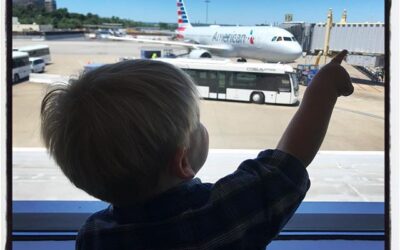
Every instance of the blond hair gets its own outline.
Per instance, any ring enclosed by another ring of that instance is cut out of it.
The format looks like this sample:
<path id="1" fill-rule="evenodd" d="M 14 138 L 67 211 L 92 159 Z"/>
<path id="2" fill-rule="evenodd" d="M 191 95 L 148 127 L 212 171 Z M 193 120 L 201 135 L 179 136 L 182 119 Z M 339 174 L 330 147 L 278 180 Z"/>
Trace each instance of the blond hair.
<path id="1" fill-rule="evenodd" d="M 115 204 L 123 204 L 127 199 L 141 201 L 150 196 L 156 187 L 160 173 L 166 168 L 177 148 L 188 146 L 190 134 L 198 126 L 199 120 L 198 93 L 194 84 L 188 75 L 172 65 L 163 62 L 150 60 L 132 60 L 106 65 L 85 74 L 69 85 L 58 86 L 46 94 L 41 105 L 42 135 L 45 144 L 51 154 L 64 173 L 75 186 L 100 199 Z"/>

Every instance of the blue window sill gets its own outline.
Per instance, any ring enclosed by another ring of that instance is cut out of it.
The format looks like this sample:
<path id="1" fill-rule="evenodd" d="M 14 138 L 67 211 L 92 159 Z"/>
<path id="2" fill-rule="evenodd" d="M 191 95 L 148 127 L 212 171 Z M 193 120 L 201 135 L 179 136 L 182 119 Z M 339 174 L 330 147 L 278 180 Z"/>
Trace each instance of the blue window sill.
<path id="1" fill-rule="evenodd" d="M 284 241 L 331 240 L 340 240 L 379 241 L 383 243 L 385 236 L 385 230 L 384 203 L 380 202 L 303 202 L 295 214 L 284 228 L 276 240 L 277 244 Z M 13 201 L 13 240 L 16 245 L 23 241 L 27 243 L 31 241 L 74 241 L 76 236 L 77 232 L 88 216 L 95 212 L 103 209 L 108 206 L 106 203 L 98 201 Z"/>

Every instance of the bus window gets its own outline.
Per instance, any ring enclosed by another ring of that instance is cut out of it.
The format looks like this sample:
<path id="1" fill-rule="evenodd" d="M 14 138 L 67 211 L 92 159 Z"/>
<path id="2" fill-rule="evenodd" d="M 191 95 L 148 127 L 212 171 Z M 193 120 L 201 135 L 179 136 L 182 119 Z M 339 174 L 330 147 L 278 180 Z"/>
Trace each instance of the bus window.
<path id="1" fill-rule="evenodd" d="M 208 86 L 208 81 L 207 72 L 205 71 L 198 71 L 197 74 L 198 72 L 198 77 L 196 81 L 197 84 L 201 86 Z"/>
<path id="2" fill-rule="evenodd" d="M 280 92 L 289 92 L 291 91 L 290 80 L 288 75 L 286 74 L 284 75 L 277 75 L 275 76 L 278 83 L 278 88 Z"/>
<path id="3" fill-rule="evenodd" d="M 226 83 L 226 74 L 224 73 L 219 73 L 218 76 L 218 81 L 219 85 L 218 83 L 220 89 L 225 89 Z"/>
<path id="4" fill-rule="evenodd" d="M 292 80 L 293 84 L 293 88 L 296 94 L 297 92 L 298 94 L 299 86 L 298 79 L 296 75 L 297 74 L 291 73 L 290 76 Z"/>
<path id="5" fill-rule="evenodd" d="M 194 82 L 196 82 L 197 76 L 197 74 L 195 70 L 189 69 L 184 69 L 185 72 L 191 77 Z"/>
<path id="6" fill-rule="evenodd" d="M 217 72 L 213 71 L 209 71 L 209 78 L 210 80 L 217 79 Z"/>
<path id="7" fill-rule="evenodd" d="M 281 78 L 285 76 L 286 75 L 267 74 L 257 74 L 257 89 L 268 91 L 278 91 L 281 86 Z M 290 92 L 290 87 L 289 90 Z"/>
<path id="8" fill-rule="evenodd" d="M 256 85 L 256 81 L 257 77 L 256 74 L 252 73 L 247 73 L 242 72 L 238 73 L 233 73 L 232 82 L 231 80 L 229 86 L 231 87 L 248 88 L 254 88 Z"/>

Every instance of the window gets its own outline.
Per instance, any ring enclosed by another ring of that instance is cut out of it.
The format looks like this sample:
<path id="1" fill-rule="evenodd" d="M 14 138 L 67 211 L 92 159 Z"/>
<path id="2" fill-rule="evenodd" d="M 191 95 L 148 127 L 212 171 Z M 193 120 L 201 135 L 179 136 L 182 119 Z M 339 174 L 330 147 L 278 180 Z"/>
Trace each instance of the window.
<path id="1" fill-rule="evenodd" d="M 40 59 L 33 61 L 33 65 L 43 64 L 44 62 L 44 60 Z"/>
<path id="2" fill-rule="evenodd" d="M 231 81 L 230 81 L 228 86 L 231 87 L 249 88 L 250 89 L 255 87 L 256 85 L 256 83 L 257 75 L 253 73 L 234 73 Z"/>
<path id="3" fill-rule="evenodd" d="M 25 66 L 30 64 L 29 62 L 29 58 L 27 57 L 23 57 L 25 58 L 19 58 L 13 59 L 12 66 L 14 68 Z"/>
<path id="4" fill-rule="evenodd" d="M 291 79 L 293 82 L 293 87 L 295 91 L 298 91 L 299 90 L 299 86 L 298 79 L 297 75 L 293 73 L 294 74 L 290 74 Z"/>
<path id="5" fill-rule="evenodd" d="M 185 72 L 194 80 L 198 79 L 197 78 L 197 74 L 196 71 L 189 69 L 184 69 Z"/>
<path id="6" fill-rule="evenodd" d="M 384 193 L 385 86 L 378 84 L 364 84 L 360 81 L 355 83 L 356 90 L 353 95 L 339 100 L 320 151 L 309 169 L 312 185 L 306 197 L 306 204 L 314 202 L 331 203 L 354 202 L 354 210 L 349 212 L 344 218 L 356 217 L 361 229 L 365 226 L 369 215 L 358 213 L 358 204 L 383 203 Z M 50 211 L 52 202 L 57 202 L 62 209 L 67 208 L 74 202 L 87 206 L 93 198 L 72 185 L 52 160 L 48 158 L 40 137 L 40 101 L 51 84 L 35 83 L 37 76 L 12 86 L 13 180 L 14 199 L 19 202 L 26 200 L 43 202 L 43 211 Z M 299 106 L 245 103 L 248 99 L 226 102 L 211 100 L 201 100 L 201 121 L 209 128 L 210 138 L 210 165 L 207 165 L 198 173 L 203 182 L 214 182 L 223 176 L 233 172 L 241 161 L 248 157 L 254 157 L 259 149 L 274 147 Z M 53 56 L 53 62 L 46 70 L 46 74 L 60 76 L 58 80 L 63 81 L 71 75 L 78 75 L 87 62 L 114 63 L 121 56 L 139 56 L 141 48 L 149 47 L 163 51 L 164 46 L 145 43 L 135 43 L 120 41 L 90 41 L 81 39 L 80 41 L 34 41 L 30 39 L 15 39 L 11 42 L 15 48 L 45 44 L 50 47 L 32 52 L 31 57 L 39 57 L 50 53 L 50 49 Z M 274 74 L 221 72 L 190 69 L 183 70 L 200 86 L 206 89 L 212 82 L 215 89 L 227 89 L 218 98 L 241 92 L 251 93 L 252 88 L 261 89 L 272 102 L 284 96 L 290 96 L 291 82 L 302 103 L 307 86 L 299 84 L 295 75 L 278 74 L 275 70 Z M 105 8 L 105 16 L 124 18 L 119 14 L 122 9 L 140 9 L 133 23 L 121 21 L 126 29 L 130 24 L 134 26 L 130 32 L 135 33 L 142 21 L 148 26 L 157 26 L 159 22 L 168 21 L 169 11 L 162 16 L 162 10 L 156 20 L 149 15 L 141 16 L 148 7 L 144 7 L 146 2 L 133 4 L 129 1 L 114 0 L 112 9 Z M 277 46 L 294 45 L 296 38 L 309 42 L 322 41 L 326 25 L 317 24 L 304 30 L 310 33 L 309 39 L 298 36 L 297 27 L 293 27 L 293 33 L 263 37 Z M 361 1 L 348 1 L 349 9 L 359 10 L 360 17 L 353 19 L 369 29 L 370 25 L 363 22 L 382 21 L 379 17 L 375 18 L 375 13 L 383 13 L 384 1 L 372 1 L 375 8 L 360 8 L 366 4 Z M 329 213 L 332 217 L 311 209 L 304 212 L 300 210 L 300 219 L 306 222 L 305 227 L 318 224 L 324 218 L 321 228 L 315 227 L 314 231 L 321 232 L 336 222 L 334 212 Z M 221 23 L 234 24 L 257 23 L 265 17 L 252 18 L 248 11 L 237 12 L 235 1 L 220 0 L 230 13 L 237 13 L 228 20 L 220 20 Z M 102 13 L 82 14 L 86 20 L 75 20 L 75 15 L 69 14 L 59 23 L 67 27 L 82 23 L 85 27 L 102 24 L 106 25 L 115 18 L 92 24 Z M 246 33 L 217 33 L 214 38 L 219 41 L 226 40 L 238 42 L 230 44 L 250 45 L 246 39 L 251 37 L 250 30 Z M 274 4 L 265 5 L 266 1 L 253 1 L 251 8 L 267 9 L 272 13 L 278 13 Z M 320 20 L 304 15 L 302 8 L 297 8 L 295 14 L 299 17 L 305 17 L 305 23 L 325 22 L 325 14 L 321 15 Z M 63 1 L 63 7 L 71 13 L 77 10 L 82 1 Z M 326 1 L 316 1 L 315 9 L 326 10 L 331 7 Z M 28 58 L 13 60 L 12 68 L 28 64 Z M 186 54 L 186 48 L 167 46 L 176 55 Z M 190 16 L 195 1 L 186 0 L 186 13 Z M 292 63 L 294 67 L 300 61 L 305 64 L 314 64 L 309 56 Z M 78 215 L 80 219 L 97 209 L 97 207 Z M 77 214 L 65 212 L 65 222 Z M 43 219 L 43 224 L 50 223 L 57 229 L 57 222 Z M 294 6 L 287 6 L 287 1 L 281 1 L 278 5 L 283 5 L 288 11 Z M 331 41 L 336 40 L 333 35 L 345 36 L 341 32 L 337 34 L 332 31 Z M 352 24 L 341 24 L 340 27 L 352 28 Z M 145 27 L 145 32 L 154 32 L 152 27 Z M 21 220 L 19 222 L 28 224 L 30 220 Z M 176 3 L 172 2 L 170 8 L 176 8 Z M 151 39 L 157 39 L 159 35 L 151 35 Z M 26 209 L 34 209 L 27 202 Z M 21 212 L 18 216 L 23 219 L 25 213 Z M 379 222 L 381 213 L 378 217 L 371 216 Z M 351 77 L 356 80 L 357 76 L 350 73 Z M 42 63 L 40 59 L 33 64 Z M 165 0 L 153 0 L 160 3 Z M 278 18 L 274 22 L 283 22 Z M 74 228 L 68 232 L 76 232 Z"/>

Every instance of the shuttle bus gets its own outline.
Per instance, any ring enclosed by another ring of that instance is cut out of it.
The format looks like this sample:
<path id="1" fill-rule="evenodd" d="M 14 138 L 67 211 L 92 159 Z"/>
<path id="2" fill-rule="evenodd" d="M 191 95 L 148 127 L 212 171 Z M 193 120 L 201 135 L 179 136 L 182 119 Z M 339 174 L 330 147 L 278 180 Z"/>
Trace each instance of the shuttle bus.
<path id="1" fill-rule="evenodd" d="M 31 65 L 29 61 L 29 57 L 28 53 L 24 52 L 14 51 L 12 53 L 12 79 L 13 83 L 18 82 L 22 79 L 29 77 L 29 75 L 31 71 Z"/>
<path id="2" fill-rule="evenodd" d="M 283 64 L 253 63 L 236 63 L 226 59 L 175 59 L 159 58 L 158 60 L 170 63 L 182 69 L 193 78 L 198 87 L 199 93 L 202 98 L 211 99 L 241 101 L 263 104 L 265 103 L 272 104 L 298 105 L 299 87 L 297 78 L 295 72 L 291 66 Z"/>
<path id="3" fill-rule="evenodd" d="M 29 57 L 38 57 L 42 58 L 45 62 L 47 64 L 51 63 L 51 59 L 49 47 L 48 45 L 33 45 L 31 46 L 21 47 L 16 50 L 23 52 L 27 52 L 29 55 Z"/>

